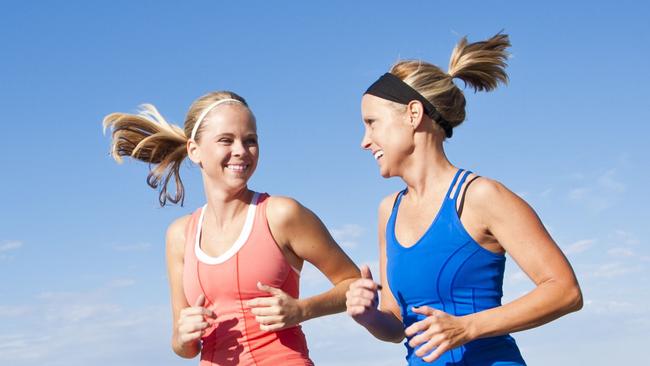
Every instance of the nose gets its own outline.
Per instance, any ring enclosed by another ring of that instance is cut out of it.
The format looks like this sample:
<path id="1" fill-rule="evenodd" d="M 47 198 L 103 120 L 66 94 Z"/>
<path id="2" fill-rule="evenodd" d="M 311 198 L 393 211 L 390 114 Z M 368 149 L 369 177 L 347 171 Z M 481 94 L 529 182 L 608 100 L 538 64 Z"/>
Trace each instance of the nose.
<path id="1" fill-rule="evenodd" d="M 370 149 L 371 141 L 369 135 L 367 127 L 364 132 L 363 139 L 362 137 L 361 144 L 361 148 L 365 150 L 366 150 Z"/>
<path id="2" fill-rule="evenodd" d="M 232 154 L 235 156 L 242 156 L 246 154 L 247 152 L 246 148 L 243 141 L 238 139 L 233 143 L 232 148 Z"/>

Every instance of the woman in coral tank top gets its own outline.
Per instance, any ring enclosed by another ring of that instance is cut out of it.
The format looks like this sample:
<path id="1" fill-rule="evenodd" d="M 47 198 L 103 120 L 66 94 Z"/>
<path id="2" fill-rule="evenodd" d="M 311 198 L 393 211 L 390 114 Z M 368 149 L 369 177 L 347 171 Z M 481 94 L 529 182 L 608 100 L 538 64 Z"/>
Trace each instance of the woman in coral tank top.
<path id="1" fill-rule="evenodd" d="M 125 156 L 148 162 L 153 166 L 147 180 L 150 186 L 160 189 L 159 204 L 182 202 L 185 194 L 178 170 L 186 156 L 200 167 L 207 203 L 190 215 L 179 218 L 170 225 L 167 232 L 167 262 L 173 309 L 173 327 L 172 348 L 180 357 L 191 358 L 201 354 L 200 365 L 312 365 L 304 336 L 299 324 L 308 319 L 343 311 L 345 307 L 345 292 L 350 282 L 359 277 L 358 269 L 334 241 L 317 216 L 293 199 L 254 192 L 246 186 L 258 164 L 259 150 L 255 118 L 244 99 L 232 92 L 214 92 L 201 97 L 190 106 L 183 129 L 166 122 L 153 106 L 147 104 L 139 115 L 113 113 L 104 118 L 104 127 L 112 128 L 112 154 L 118 162 Z M 313 264 L 329 278 L 333 285 L 329 291 L 309 298 L 299 299 L 299 274 L 305 259 Z M 171 180 L 175 181 L 176 193 L 172 196 L 166 188 Z"/>

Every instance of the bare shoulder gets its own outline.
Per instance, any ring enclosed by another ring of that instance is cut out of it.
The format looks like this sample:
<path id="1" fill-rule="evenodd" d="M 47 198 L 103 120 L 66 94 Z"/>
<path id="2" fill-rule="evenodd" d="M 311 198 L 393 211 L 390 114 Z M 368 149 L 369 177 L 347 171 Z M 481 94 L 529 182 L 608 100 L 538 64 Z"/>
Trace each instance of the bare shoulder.
<path id="1" fill-rule="evenodd" d="M 191 216 L 192 215 L 185 215 L 181 217 L 176 219 L 168 226 L 166 234 L 166 241 L 167 249 L 168 253 L 176 254 L 180 254 L 184 253 L 185 235 L 185 230 Z"/>
<path id="2" fill-rule="evenodd" d="M 385 217 L 389 216 L 388 215 L 392 210 L 394 204 L 400 191 L 399 191 L 392 193 L 382 199 L 379 206 L 379 216 L 380 218 Z"/>
<path id="3" fill-rule="evenodd" d="M 484 177 L 477 177 L 467 188 L 465 198 L 465 207 L 479 215 L 488 226 L 497 221 L 505 219 L 514 215 L 524 215 L 533 209 L 522 199 L 504 185 L 496 180 Z"/>
<path id="4" fill-rule="evenodd" d="M 283 196 L 270 196 L 267 204 L 266 211 L 268 219 L 277 224 L 285 224 L 290 223 L 299 218 L 307 209 L 296 200 L 292 198 Z"/>
<path id="5" fill-rule="evenodd" d="M 517 196 L 504 185 L 496 180 L 478 175 L 467 188 L 466 202 L 468 204 L 480 206 L 490 206 L 501 200 L 517 198 Z"/>

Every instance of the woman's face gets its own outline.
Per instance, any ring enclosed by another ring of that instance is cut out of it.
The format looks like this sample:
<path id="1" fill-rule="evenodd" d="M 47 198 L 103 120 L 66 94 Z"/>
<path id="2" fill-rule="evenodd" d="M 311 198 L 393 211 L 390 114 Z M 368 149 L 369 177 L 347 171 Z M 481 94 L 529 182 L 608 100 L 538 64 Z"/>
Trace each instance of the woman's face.
<path id="1" fill-rule="evenodd" d="M 190 151 L 190 156 L 195 163 L 200 164 L 204 173 L 210 181 L 216 182 L 226 188 L 239 189 L 246 186 L 247 182 L 255 171 L 259 157 L 258 137 L 256 130 L 256 123 L 254 117 L 245 106 L 237 104 L 225 104 L 217 107 L 208 114 L 202 122 L 200 140 L 195 146 L 195 152 Z"/>
<path id="2" fill-rule="evenodd" d="M 413 150 L 413 128 L 409 121 L 406 111 L 401 111 L 401 105 L 386 100 L 366 93 L 362 99 L 361 107 L 365 131 L 361 144 L 362 148 L 370 151 L 379 165 L 380 173 L 385 178 L 402 175 L 401 169 L 404 160 Z"/>

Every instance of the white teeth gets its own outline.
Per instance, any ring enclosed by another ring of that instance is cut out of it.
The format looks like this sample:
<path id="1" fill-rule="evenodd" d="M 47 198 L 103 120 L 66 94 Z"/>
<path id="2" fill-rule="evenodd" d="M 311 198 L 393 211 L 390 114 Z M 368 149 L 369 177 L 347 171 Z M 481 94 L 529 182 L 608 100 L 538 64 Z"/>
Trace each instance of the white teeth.
<path id="1" fill-rule="evenodd" d="M 236 172 L 241 172 L 248 168 L 248 165 L 230 164 L 226 166 L 229 169 Z"/>
<path id="2" fill-rule="evenodd" d="M 375 159 L 377 160 L 384 155 L 383 151 L 381 150 L 376 151 L 374 154 L 373 153 Z"/>

